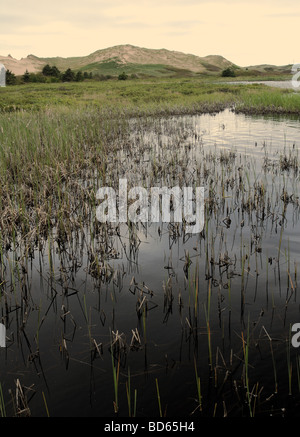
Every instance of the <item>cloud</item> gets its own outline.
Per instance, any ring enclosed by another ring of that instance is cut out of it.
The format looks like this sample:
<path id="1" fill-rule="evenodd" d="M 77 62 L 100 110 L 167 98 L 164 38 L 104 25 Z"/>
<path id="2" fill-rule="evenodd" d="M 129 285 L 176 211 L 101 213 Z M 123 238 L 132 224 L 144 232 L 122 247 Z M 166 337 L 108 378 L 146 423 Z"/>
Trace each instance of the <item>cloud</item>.
<path id="1" fill-rule="evenodd" d="M 299 18 L 300 16 L 300 12 L 298 13 L 292 12 L 290 13 L 279 13 L 269 14 L 265 14 L 264 17 L 269 18 L 275 18 L 279 19 L 288 18 Z"/>
<path id="2" fill-rule="evenodd" d="M 288 62 L 295 50 L 289 42 L 297 39 L 297 27 L 294 19 L 300 16 L 299 0 L 287 0 L 283 3 L 279 0 L 203 0 L 118 0 L 46 0 L 16 0 L 6 3 L 0 16 L 0 53 L 10 52 L 17 57 L 25 57 L 29 52 L 41 56 L 78 56 L 87 54 L 97 50 L 119 44 L 130 43 L 137 46 L 153 48 L 163 46 L 169 49 L 202 55 L 219 53 L 226 57 L 229 50 L 233 61 L 241 65 L 265 62 L 284 64 Z"/>
<path id="3" fill-rule="evenodd" d="M 183 20 L 165 21 L 163 24 L 163 25 L 171 27 L 178 27 L 182 28 L 193 27 L 205 23 L 205 21 L 190 19 L 192 20 Z"/>
<path id="4" fill-rule="evenodd" d="M 182 37 L 190 34 L 190 32 L 186 31 L 172 31 L 168 32 L 162 32 L 163 35 L 170 37 Z"/>
<path id="5" fill-rule="evenodd" d="M 149 28 L 154 26 L 148 19 L 147 15 L 132 13 L 128 5 L 122 9 L 122 15 L 115 12 L 125 3 L 117 0 L 113 2 L 105 1 L 88 0 L 81 2 L 66 0 L 62 1 L 54 0 L 47 2 L 47 6 L 43 3 L 32 0 L 27 0 L 25 9 L 23 1 L 16 0 L 14 3 L 14 10 L 19 10 L 22 12 L 17 13 L 9 11 L 9 6 L 7 11 L 0 16 L 0 35 L 9 31 L 15 33 L 32 30 L 35 34 L 34 27 L 38 30 L 43 26 L 47 27 L 52 24 L 55 29 L 54 23 L 66 23 L 80 29 L 88 30 L 92 28 L 100 28 L 100 26 L 104 26 L 128 28 Z"/>
<path id="6" fill-rule="evenodd" d="M 31 46 L 27 44 L 13 44 L 9 42 L 9 38 L 5 38 L 7 39 L 1 41 L 1 48 L 3 52 L 3 53 L 0 54 L 4 56 L 9 54 L 13 55 L 13 54 L 15 50 L 17 51 L 21 50 L 27 53 L 29 53 L 31 48 Z"/>
<path id="7" fill-rule="evenodd" d="M 1 13 L 0 18 L 0 33 L 2 34 L 8 32 L 8 31 L 13 32 L 18 30 L 24 23 L 29 21 L 34 22 L 33 20 L 30 20 L 30 16 L 26 17 L 26 15 L 20 14 L 14 15 L 16 14 L 6 13 Z"/>

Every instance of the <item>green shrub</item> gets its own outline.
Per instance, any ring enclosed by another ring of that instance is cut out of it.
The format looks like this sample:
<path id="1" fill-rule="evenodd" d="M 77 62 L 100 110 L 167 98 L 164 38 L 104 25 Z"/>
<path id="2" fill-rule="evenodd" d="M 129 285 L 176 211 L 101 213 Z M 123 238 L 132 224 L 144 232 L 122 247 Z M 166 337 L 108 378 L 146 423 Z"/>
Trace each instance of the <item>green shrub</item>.
<path id="1" fill-rule="evenodd" d="M 128 79 L 128 75 L 124 72 L 122 73 L 118 76 L 118 80 L 127 80 Z"/>
<path id="2" fill-rule="evenodd" d="M 235 71 L 231 68 L 228 68 L 222 71 L 222 77 L 236 77 Z"/>

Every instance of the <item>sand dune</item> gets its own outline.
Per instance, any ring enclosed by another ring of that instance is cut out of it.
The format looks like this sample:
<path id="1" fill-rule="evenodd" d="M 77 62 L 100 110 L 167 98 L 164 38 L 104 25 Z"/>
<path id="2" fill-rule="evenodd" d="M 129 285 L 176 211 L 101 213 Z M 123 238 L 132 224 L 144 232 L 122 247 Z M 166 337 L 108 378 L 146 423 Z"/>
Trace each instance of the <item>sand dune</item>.
<path id="1" fill-rule="evenodd" d="M 64 58 L 60 57 L 48 58 L 39 58 L 31 54 L 25 58 L 18 60 L 10 56 L 0 56 L 0 63 L 4 64 L 6 68 L 10 70 L 17 75 L 21 75 L 27 70 L 30 72 L 40 72 L 45 64 L 55 65 L 62 70 L 69 68 L 69 67 L 76 70 L 92 63 L 101 63 L 113 60 L 121 64 L 162 64 L 195 72 L 205 72 L 206 70 L 223 69 L 233 64 L 221 56 L 210 55 L 212 56 L 201 57 L 176 51 L 172 51 L 164 49 L 150 49 L 138 47 L 130 45 L 121 45 L 99 50 L 89 55 L 81 57 Z"/>

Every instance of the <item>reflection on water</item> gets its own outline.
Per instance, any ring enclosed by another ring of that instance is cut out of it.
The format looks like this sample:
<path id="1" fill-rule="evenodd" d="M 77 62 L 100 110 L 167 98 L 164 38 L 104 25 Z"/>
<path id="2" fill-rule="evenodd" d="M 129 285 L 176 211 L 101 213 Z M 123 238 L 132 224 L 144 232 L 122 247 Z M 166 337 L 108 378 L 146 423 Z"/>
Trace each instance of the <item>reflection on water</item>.
<path id="1" fill-rule="evenodd" d="M 228 110 L 220 114 L 132 120 L 127 140 L 108 156 L 105 181 L 97 181 L 97 174 L 86 183 L 86 190 L 104 184 L 116 187 L 119 179 L 126 177 L 130 187 L 140 185 L 148 188 L 155 185 L 205 186 L 205 225 L 201 234 L 187 235 L 183 224 L 100 224 L 95 221 L 82 227 L 82 233 L 61 244 L 53 237 L 43 250 L 36 250 L 32 259 L 24 255 L 18 246 L 4 259 L 6 288 L 1 300 L 2 316 L 7 328 L 7 348 L 0 351 L 2 387 L 6 397 L 18 379 L 26 388 L 26 398 L 32 415 L 45 415 L 44 393 L 51 416 L 101 416 L 126 415 L 133 411 L 136 394 L 136 416 L 157 416 L 156 378 L 159 385 L 161 398 L 168 415 L 225 415 L 248 415 L 255 407 L 258 413 L 272 410 L 274 415 L 286 408 L 286 396 L 289 392 L 289 364 L 293 366 L 293 397 L 298 395 L 298 351 L 289 347 L 289 326 L 300 321 L 297 289 L 299 253 L 299 203 L 298 182 L 299 120 L 238 116 Z M 201 382 L 201 405 L 198 398 L 197 375 Z M 118 371 L 117 401 L 113 376 Z M 14 406 L 8 403 L 7 410 L 13 412 Z M 249 363 L 244 360 L 249 347 Z"/>

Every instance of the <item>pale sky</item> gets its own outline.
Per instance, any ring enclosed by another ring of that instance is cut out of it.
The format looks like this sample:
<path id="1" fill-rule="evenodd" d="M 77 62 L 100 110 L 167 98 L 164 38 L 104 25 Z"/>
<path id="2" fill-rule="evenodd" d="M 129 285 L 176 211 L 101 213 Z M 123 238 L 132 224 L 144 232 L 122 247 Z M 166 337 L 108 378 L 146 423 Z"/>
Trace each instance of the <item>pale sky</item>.
<path id="1" fill-rule="evenodd" d="M 300 63 L 299 35 L 300 13 L 300 0 L 249 0 L 245 1 L 233 0 L 110 0 L 15 0 L 7 2 L 1 0 L 0 13 L 0 55 L 5 56 L 9 54 L 18 59 L 31 54 L 41 57 L 52 57 L 59 56 L 66 57 L 87 55 L 97 50 L 121 44 L 130 44 L 142 47 L 157 49 L 164 48 L 202 56 L 211 55 L 221 55 L 240 66 L 247 66 L 264 63 L 280 65 Z"/>

